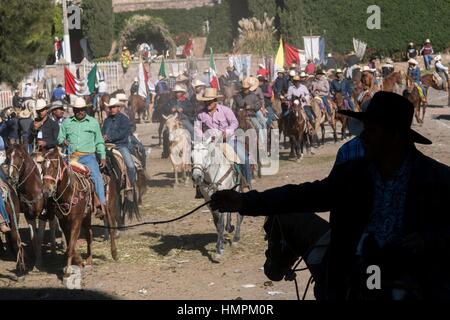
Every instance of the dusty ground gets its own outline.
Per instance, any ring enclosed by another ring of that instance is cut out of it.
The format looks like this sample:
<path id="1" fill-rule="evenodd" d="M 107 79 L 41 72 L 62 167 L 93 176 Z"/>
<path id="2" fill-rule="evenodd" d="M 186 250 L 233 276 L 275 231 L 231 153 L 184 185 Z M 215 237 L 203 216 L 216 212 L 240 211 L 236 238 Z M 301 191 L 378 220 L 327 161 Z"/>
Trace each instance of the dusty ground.
<path id="1" fill-rule="evenodd" d="M 83 282 L 85 290 L 92 290 L 120 299 L 256 299 L 262 300 L 281 299 L 296 299 L 294 284 L 286 282 L 272 283 L 264 275 L 262 269 L 266 245 L 262 228 L 264 218 L 245 218 L 242 230 L 242 241 L 238 247 L 227 246 L 224 260 L 219 264 L 212 262 L 211 257 L 215 247 L 216 235 L 210 212 L 202 211 L 182 221 L 167 225 L 145 227 L 125 232 L 118 241 L 120 261 L 114 262 L 111 257 L 108 244 L 102 241 L 101 233 L 97 230 L 94 245 L 94 267 L 83 271 Z M 156 220 L 174 218 L 199 205 L 202 201 L 194 200 L 193 186 L 173 188 L 173 178 L 169 161 L 160 159 L 161 149 L 153 148 L 149 159 L 149 173 L 152 177 L 152 186 L 145 196 L 142 212 L 145 220 Z M 8 292 L 0 290 L 0 298 L 27 298 L 72 297 L 94 299 L 96 294 L 85 292 L 74 293 L 61 290 L 26 293 L 8 289 L 52 288 L 57 289 L 63 288 L 61 280 L 64 259 L 61 248 L 55 257 L 47 250 L 45 257 L 45 267 L 43 271 L 30 273 L 24 282 L 16 282 L 13 276 L 14 263 L 10 261 L 0 261 L 0 288 L 7 288 Z M 330 142 L 313 156 L 308 156 L 300 163 L 283 160 L 278 174 L 258 180 L 255 186 L 259 191 L 289 183 L 295 183 L 324 178 L 329 172 L 334 162 L 335 154 L 340 145 Z M 450 165 L 450 111 L 446 106 L 446 96 L 434 92 L 430 104 L 438 106 L 430 109 L 424 127 L 414 127 L 434 141 L 434 145 L 420 149 L 426 154 Z M 139 125 L 138 132 L 146 145 L 154 145 L 155 126 L 151 124 Z M 310 274 L 301 274 L 300 288 L 302 293 Z M 287 156 L 286 150 L 282 150 L 282 160 Z M 79 249 L 85 253 L 85 244 Z M 27 230 L 23 228 L 23 233 L 26 239 Z M 314 299 L 310 291 L 308 299 Z"/>

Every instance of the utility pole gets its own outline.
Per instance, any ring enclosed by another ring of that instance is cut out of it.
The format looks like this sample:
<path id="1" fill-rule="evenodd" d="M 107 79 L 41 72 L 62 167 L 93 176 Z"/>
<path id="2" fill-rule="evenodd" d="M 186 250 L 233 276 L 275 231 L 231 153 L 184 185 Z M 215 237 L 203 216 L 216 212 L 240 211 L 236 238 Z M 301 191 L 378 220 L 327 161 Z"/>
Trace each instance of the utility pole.
<path id="1" fill-rule="evenodd" d="M 67 9 L 67 5 L 66 0 L 62 0 L 63 17 L 64 37 L 64 58 L 69 64 L 72 63 L 71 54 L 70 36 L 69 33 L 68 19 L 67 15 L 68 15 Z"/>

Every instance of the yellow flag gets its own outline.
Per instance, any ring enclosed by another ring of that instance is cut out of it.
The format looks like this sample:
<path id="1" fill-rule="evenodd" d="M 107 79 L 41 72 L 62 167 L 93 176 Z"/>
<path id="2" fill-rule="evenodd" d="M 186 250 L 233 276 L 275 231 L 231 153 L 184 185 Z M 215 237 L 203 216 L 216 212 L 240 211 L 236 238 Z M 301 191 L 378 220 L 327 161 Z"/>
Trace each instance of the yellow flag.
<path id="1" fill-rule="evenodd" d="M 284 69 L 285 59 L 284 49 L 283 42 L 282 38 L 280 38 L 280 44 L 276 57 L 274 65 L 275 69 L 275 71 Z"/>

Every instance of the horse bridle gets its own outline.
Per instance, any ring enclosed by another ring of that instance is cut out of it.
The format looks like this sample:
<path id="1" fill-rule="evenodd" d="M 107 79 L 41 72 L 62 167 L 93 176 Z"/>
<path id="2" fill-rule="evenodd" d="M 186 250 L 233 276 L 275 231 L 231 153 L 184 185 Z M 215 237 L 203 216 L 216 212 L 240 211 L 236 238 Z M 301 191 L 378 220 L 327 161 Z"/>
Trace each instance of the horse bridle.
<path id="1" fill-rule="evenodd" d="M 27 181 L 34 171 L 37 165 L 33 160 L 33 167 L 23 180 L 23 181 L 19 183 L 20 178 L 23 167 L 24 169 L 25 163 L 25 159 L 21 158 L 23 160 L 20 166 L 21 167 L 16 166 L 13 162 L 13 158 L 11 157 L 9 165 L 8 164 L 9 168 L 13 168 L 16 169 L 18 175 L 17 180 L 18 181 L 14 181 L 15 179 L 12 180 L 12 185 L 17 189 L 18 189 Z M 9 170 L 10 176 L 11 174 L 11 170 Z"/>
<path id="2" fill-rule="evenodd" d="M 63 191 L 58 198 L 55 198 L 55 194 L 57 190 L 58 183 L 62 181 L 64 177 L 64 173 L 68 168 L 68 167 L 61 158 L 51 159 L 47 159 L 44 161 L 50 161 L 51 164 L 52 162 L 53 161 L 57 161 L 58 165 L 56 178 L 52 176 L 48 175 L 43 175 L 43 180 L 47 180 L 54 181 L 55 183 L 55 187 L 50 196 L 54 201 L 58 201 L 64 194 L 67 189 L 69 188 L 70 184 L 70 174 L 67 184 L 64 189 Z M 60 165 L 62 161 L 63 165 Z"/>

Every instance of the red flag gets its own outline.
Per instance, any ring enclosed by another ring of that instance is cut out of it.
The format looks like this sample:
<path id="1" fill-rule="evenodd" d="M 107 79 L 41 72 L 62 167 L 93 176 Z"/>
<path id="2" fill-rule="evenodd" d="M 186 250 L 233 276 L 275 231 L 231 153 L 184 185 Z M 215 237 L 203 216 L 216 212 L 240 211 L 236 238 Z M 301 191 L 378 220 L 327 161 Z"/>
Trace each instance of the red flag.
<path id="1" fill-rule="evenodd" d="M 193 41 L 194 40 L 190 39 L 189 40 L 185 46 L 183 52 L 184 57 L 186 57 L 186 58 L 191 56 L 192 55 L 193 45 Z"/>
<path id="2" fill-rule="evenodd" d="M 210 80 L 210 84 L 211 88 L 220 89 L 219 86 L 219 80 L 217 76 L 216 70 L 217 70 L 214 58 L 213 48 L 210 48 L 210 53 L 211 51 L 210 58 L 210 75 L 209 73 Z"/>
<path id="3" fill-rule="evenodd" d="M 77 90 L 76 88 L 77 82 L 74 75 L 73 75 L 67 67 L 64 67 L 65 86 L 66 94 L 70 95 L 70 94 L 74 95 L 77 94 Z"/>
<path id="4" fill-rule="evenodd" d="M 300 64 L 300 50 L 287 44 L 288 43 L 284 43 L 285 59 L 285 63 L 288 67 L 289 66 L 294 63 L 299 64 Z"/>

